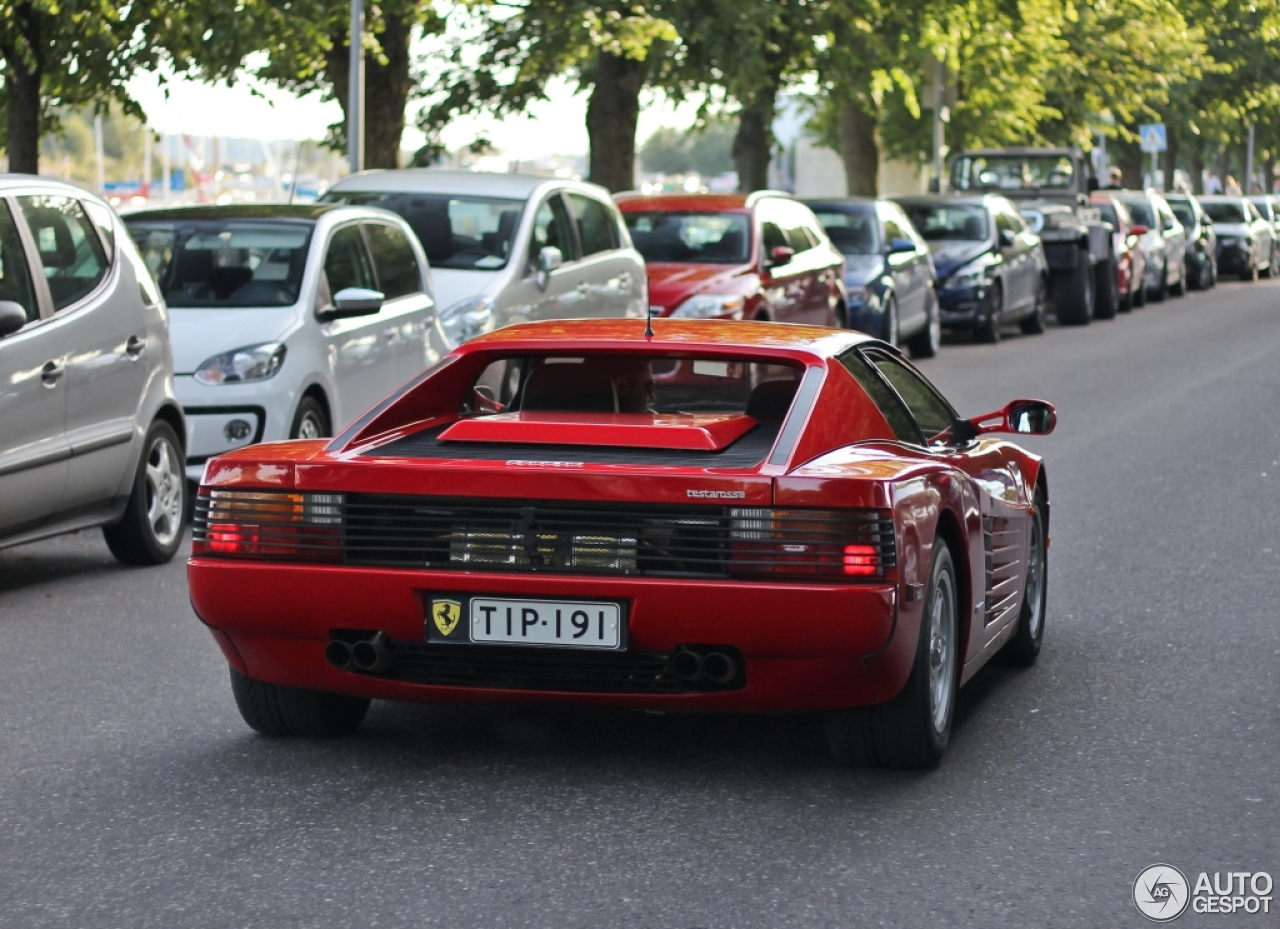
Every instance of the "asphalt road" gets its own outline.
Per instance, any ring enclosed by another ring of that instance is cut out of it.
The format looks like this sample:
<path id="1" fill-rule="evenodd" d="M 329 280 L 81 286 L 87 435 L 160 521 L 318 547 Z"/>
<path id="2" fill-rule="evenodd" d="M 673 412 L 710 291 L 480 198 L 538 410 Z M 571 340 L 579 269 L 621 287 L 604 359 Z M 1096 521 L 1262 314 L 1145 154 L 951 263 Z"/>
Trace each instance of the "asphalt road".
<path id="1" fill-rule="evenodd" d="M 377 704 L 359 735 L 338 742 L 270 741 L 250 733 L 235 711 L 222 658 L 188 606 L 182 562 L 147 571 L 116 568 L 95 532 L 0 553 L 0 927 L 559 927 L 660 929 L 853 926 L 1106 927 L 1146 925 L 1129 898 L 1136 874 L 1157 861 L 1188 871 L 1268 871 L 1280 882 L 1280 513 L 1280 284 L 1226 284 L 1210 293 L 1150 306 L 1116 321 L 983 346 L 956 343 L 923 367 L 965 412 L 978 413 L 1026 395 L 1058 404 L 1059 431 L 1033 444 L 1048 457 L 1053 514 L 1047 641 L 1039 664 L 1029 672 L 991 666 L 964 689 L 950 753 L 936 773 L 910 774 L 842 770 L 828 761 L 812 721 L 804 718 L 691 718 L 591 711 L 438 709 Z M 1276 925 L 1273 916 L 1181 916 L 1176 925 Z"/>

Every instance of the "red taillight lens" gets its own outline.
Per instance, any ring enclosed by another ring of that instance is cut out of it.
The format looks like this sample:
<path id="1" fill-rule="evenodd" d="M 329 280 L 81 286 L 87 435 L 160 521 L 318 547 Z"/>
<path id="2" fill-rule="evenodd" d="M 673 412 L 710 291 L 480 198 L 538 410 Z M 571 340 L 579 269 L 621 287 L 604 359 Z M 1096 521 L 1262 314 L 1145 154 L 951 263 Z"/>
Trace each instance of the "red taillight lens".
<path id="1" fill-rule="evenodd" d="M 340 495 L 203 490 L 197 501 L 192 554 L 211 554 L 237 557 L 316 561 L 336 561 L 342 558 L 341 540 L 342 500 Z"/>
<path id="2" fill-rule="evenodd" d="M 863 576 L 873 576 L 879 573 L 879 552 L 875 546 L 862 544 L 854 544 L 844 546 L 843 565 L 843 570 L 846 575 Z"/>

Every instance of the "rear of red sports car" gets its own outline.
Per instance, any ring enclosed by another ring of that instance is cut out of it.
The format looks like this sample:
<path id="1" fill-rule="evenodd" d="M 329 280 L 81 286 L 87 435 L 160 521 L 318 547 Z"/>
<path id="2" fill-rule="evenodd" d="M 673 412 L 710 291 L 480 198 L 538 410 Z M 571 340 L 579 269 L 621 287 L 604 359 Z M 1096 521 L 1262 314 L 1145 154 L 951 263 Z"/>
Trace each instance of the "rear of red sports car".
<path id="1" fill-rule="evenodd" d="M 790 711 L 848 707 L 884 701 L 901 688 L 911 665 L 919 623 L 918 585 L 902 575 L 905 509 L 892 490 L 908 465 L 885 455 L 808 475 L 796 467 L 855 440 L 893 439 L 885 420 L 835 358 L 861 337 L 832 330 L 746 324 L 664 323 L 650 339 L 636 321 L 520 325 L 469 343 L 333 440 L 271 444 L 247 448 L 211 461 L 199 491 L 189 577 L 193 604 L 233 667 L 243 709 L 254 681 L 329 696 L 432 702 L 584 702 L 673 711 Z M 921 535 L 931 531 L 912 525 L 905 535 L 916 574 Z"/>

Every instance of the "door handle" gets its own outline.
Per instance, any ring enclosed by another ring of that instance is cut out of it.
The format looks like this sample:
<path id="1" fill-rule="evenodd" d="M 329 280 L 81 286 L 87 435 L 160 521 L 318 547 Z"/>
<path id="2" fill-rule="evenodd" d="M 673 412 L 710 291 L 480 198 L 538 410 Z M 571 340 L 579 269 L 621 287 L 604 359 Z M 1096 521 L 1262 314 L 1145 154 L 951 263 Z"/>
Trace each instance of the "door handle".
<path id="1" fill-rule="evenodd" d="M 126 344 L 126 353 L 132 360 L 136 360 L 146 346 L 146 340 L 135 335 L 129 338 Z"/>
<path id="2" fill-rule="evenodd" d="M 49 388 L 53 388 L 65 371 L 65 367 L 60 363 L 51 360 L 43 365 L 41 371 L 41 379 L 45 387 Z"/>

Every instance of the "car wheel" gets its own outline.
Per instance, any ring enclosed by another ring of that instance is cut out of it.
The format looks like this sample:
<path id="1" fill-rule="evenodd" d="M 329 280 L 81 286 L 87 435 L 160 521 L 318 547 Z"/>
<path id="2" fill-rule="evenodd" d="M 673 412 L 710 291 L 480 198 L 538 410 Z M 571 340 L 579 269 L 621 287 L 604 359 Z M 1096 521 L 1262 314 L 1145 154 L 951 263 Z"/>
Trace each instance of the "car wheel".
<path id="1" fill-rule="evenodd" d="M 838 763 L 893 768 L 930 768 L 936 766 L 948 745 L 958 686 L 960 632 L 958 614 L 958 587 L 952 556 L 944 540 L 936 539 L 915 658 L 908 680 L 900 692 L 884 704 L 830 712 L 823 723 L 829 750 Z"/>
<path id="2" fill-rule="evenodd" d="M 360 698 L 274 684 L 242 675 L 232 667 L 230 674 L 232 689 L 237 707 L 243 719 L 251 728 L 264 735 L 278 737 L 296 736 L 317 738 L 343 736 L 355 731 L 364 719 L 371 701 L 367 698 Z"/>
<path id="3" fill-rule="evenodd" d="M 1114 319 L 1119 307 L 1119 299 L 1117 273 L 1114 261 L 1110 259 L 1095 264 L 1095 319 Z"/>
<path id="4" fill-rule="evenodd" d="M 1161 269 L 1158 287 L 1149 295 L 1152 302 L 1161 302 L 1165 301 L 1168 295 L 1168 264 L 1167 258 Z"/>
<path id="5" fill-rule="evenodd" d="M 290 432 L 290 439 L 311 439 L 328 437 L 330 433 L 328 418 L 323 407 L 314 396 L 306 396 L 302 400 L 295 415 Z"/>
<path id="6" fill-rule="evenodd" d="M 116 523 L 103 527 L 104 538 L 113 556 L 123 564 L 143 566 L 163 564 L 171 560 L 181 544 L 187 516 L 187 486 L 182 445 L 169 423 L 157 420 L 148 431 L 142 455 L 123 517 Z"/>
<path id="7" fill-rule="evenodd" d="M 1047 594 L 1047 550 L 1043 524 L 1044 502 L 1042 493 L 1037 489 L 1035 503 L 1031 516 L 1031 535 L 1022 608 L 1016 632 L 1003 649 L 1005 656 L 1013 663 L 1026 667 L 1034 665 L 1040 651 L 1044 635 Z"/>
<path id="8" fill-rule="evenodd" d="M 1053 294 L 1056 318 L 1061 325 L 1088 325 L 1094 315 L 1094 274 L 1089 265 L 1088 252 L 1078 248 L 1076 267 L 1066 272 L 1055 274 Z"/>
<path id="9" fill-rule="evenodd" d="M 1187 290 L 1186 283 L 1187 274 L 1185 256 L 1179 266 L 1179 278 L 1176 284 L 1171 284 L 1169 288 L 1171 295 L 1180 297 L 1185 295 Z"/>
<path id="10" fill-rule="evenodd" d="M 1198 289 L 1203 290 L 1207 290 L 1212 288 L 1214 283 L 1214 275 L 1211 261 L 1206 255 L 1199 264 L 1199 278 Z"/>
<path id="11" fill-rule="evenodd" d="M 1025 334 L 1041 334 L 1045 331 L 1047 316 L 1047 285 L 1043 277 L 1039 280 L 1035 302 L 1034 309 L 1031 315 L 1021 320 L 1020 325 L 1021 331 Z"/>
<path id="12" fill-rule="evenodd" d="M 885 296 L 884 308 L 882 312 L 882 328 L 881 339 L 891 345 L 898 346 L 900 333 L 899 326 L 898 312 L 895 298 L 891 294 Z"/>
<path id="13" fill-rule="evenodd" d="M 1145 267 L 1142 275 L 1136 278 L 1136 288 L 1132 290 L 1131 302 L 1134 308 L 1140 308 L 1145 306 L 1147 302 L 1147 290 L 1145 284 Z"/>
<path id="14" fill-rule="evenodd" d="M 930 358 L 935 357 L 940 349 L 942 328 L 940 318 L 940 311 L 936 296 L 931 289 L 928 295 L 929 304 L 928 319 L 925 327 L 911 338 L 909 342 L 909 348 L 913 358 Z"/>
<path id="15" fill-rule="evenodd" d="M 1001 336 L 1002 322 L 1004 311 L 1003 292 L 999 283 L 992 283 L 988 313 L 985 319 L 974 327 L 973 333 L 976 341 L 993 344 L 999 342 Z"/>

